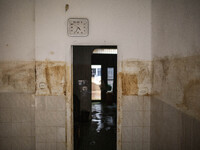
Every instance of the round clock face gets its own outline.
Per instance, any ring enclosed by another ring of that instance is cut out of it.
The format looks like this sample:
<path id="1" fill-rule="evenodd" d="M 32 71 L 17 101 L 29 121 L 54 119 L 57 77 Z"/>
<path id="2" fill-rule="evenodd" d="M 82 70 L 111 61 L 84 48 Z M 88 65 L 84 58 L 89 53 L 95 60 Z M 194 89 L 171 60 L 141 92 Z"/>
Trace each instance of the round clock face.
<path id="1" fill-rule="evenodd" d="M 71 18 L 69 19 L 68 20 L 68 35 L 71 36 L 88 36 L 89 27 L 89 23 L 88 19 L 84 18 Z"/>

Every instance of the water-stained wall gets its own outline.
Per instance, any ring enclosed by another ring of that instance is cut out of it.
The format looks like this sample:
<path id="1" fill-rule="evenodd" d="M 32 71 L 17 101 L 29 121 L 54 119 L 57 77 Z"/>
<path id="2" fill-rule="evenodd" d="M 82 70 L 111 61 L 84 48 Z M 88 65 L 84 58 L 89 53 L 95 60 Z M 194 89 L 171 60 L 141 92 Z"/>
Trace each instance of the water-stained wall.
<path id="1" fill-rule="evenodd" d="M 119 75 L 121 79 L 122 85 L 122 95 L 150 95 L 151 93 L 151 61 L 133 60 L 126 60 L 121 63 L 121 72 L 119 72 Z"/>
<path id="2" fill-rule="evenodd" d="M 178 58 L 174 58 L 166 57 L 162 59 L 156 60 L 154 60 L 153 67 L 154 67 L 153 80 L 153 88 L 155 95 L 156 98 L 161 99 L 165 102 L 189 114 L 198 119 L 200 119 L 200 110 L 199 112 L 200 103 L 198 100 L 200 97 L 199 91 L 200 81 L 200 55 L 194 55 L 196 56 L 191 56 Z"/>
<path id="3" fill-rule="evenodd" d="M 67 92 L 66 90 L 67 86 L 66 82 L 71 82 L 67 81 L 69 74 L 67 74 L 67 66 L 65 62 L 57 61 L 51 61 L 45 60 L 47 61 L 37 61 L 36 64 L 35 77 L 36 75 L 36 89 L 35 93 L 36 97 L 35 102 L 35 128 L 36 150 L 44 149 L 48 149 L 50 146 L 54 149 L 64 150 L 66 146 L 66 137 L 65 133 L 66 129 L 65 130 L 66 124 L 65 120 L 66 114 L 66 96 Z"/>
<path id="4" fill-rule="evenodd" d="M 36 62 L 36 95 L 66 95 L 66 67 L 65 62 L 47 61 L 38 61 L 40 62 Z"/>
<path id="5" fill-rule="evenodd" d="M 71 45 L 118 45 L 118 68 L 118 128 L 117 136 L 118 140 L 117 144 L 118 150 L 127 149 L 122 143 L 124 136 L 121 131 L 125 127 L 121 124 L 126 116 L 122 114 L 123 107 L 130 97 L 134 102 L 138 100 L 143 105 L 151 93 L 150 80 L 150 72 L 151 48 L 151 0 L 139 1 L 126 0 L 99 1 L 93 1 L 87 0 L 83 1 L 51 0 L 22 0 L 18 1 L 0 0 L 0 17 L 1 21 L 0 26 L 1 35 L 0 48 L 1 52 L 0 59 L 0 100 L 1 104 L 0 109 L 1 113 L 0 126 L 1 133 L 0 137 L 1 149 L 14 149 L 14 147 L 21 149 L 47 149 L 51 146 L 55 149 L 64 150 L 67 146 L 67 150 L 71 150 L 73 146 L 72 88 L 71 80 L 72 76 L 71 65 L 72 52 Z M 71 37 L 67 36 L 67 19 L 75 17 L 80 18 L 88 18 L 90 26 L 88 37 Z M 138 114 L 144 113 L 144 117 L 149 114 L 140 109 Z M 69 9 L 65 12 L 65 4 L 69 3 Z M 136 147 L 141 147 L 143 142 L 140 140 Z M 140 124 L 140 128 L 143 133 L 144 124 Z M 23 129 L 28 132 L 23 133 L 18 133 Z M 148 149 L 149 142 L 145 140 L 146 145 Z M 134 133 L 135 137 L 141 133 Z M 102 10 L 107 11 L 102 14 Z M 132 135 L 128 141 L 132 140 Z M 15 141 L 11 139 L 20 139 Z M 134 112 L 128 111 L 132 114 Z M 22 139 L 29 139 L 27 141 Z M 131 124 L 131 130 L 133 129 Z"/>
<path id="6" fill-rule="evenodd" d="M 65 130 L 66 124 L 65 120 L 66 114 L 66 102 L 70 97 L 69 86 L 71 86 L 69 71 L 69 66 L 67 66 L 65 62 L 47 61 L 30 62 L 30 61 L 5 61 L 0 64 L 0 122 L 1 138 L 0 142 L 1 144 L 0 149 L 13 149 L 17 148 L 22 149 L 47 149 L 48 147 L 52 147 L 63 150 L 65 149 L 66 142 L 65 137 Z"/>
<path id="7" fill-rule="evenodd" d="M 122 112 L 121 117 L 122 125 L 121 129 L 122 137 L 122 150 L 140 149 L 144 150 L 148 150 L 150 147 L 150 103 L 152 71 L 151 66 L 151 61 L 138 60 L 131 59 L 121 62 L 119 67 L 120 71 L 118 74 L 118 102 L 120 102 L 121 107 L 118 107 L 118 112 Z"/>
<path id="8" fill-rule="evenodd" d="M 200 43 L 200 22 L 199 18 L 200 4 L 199 0 L 175 0 L 171 1 L 161 0 L 148 0 L 142 1 L 124 0 L 102 1 L 78 0 L 74 1 L 60 0 L 22 0 L 18 1 L 0 0 L 0 28 L 1 34 L 0 48 L 1 52 L 0 61 L 0 149 L 35 149 L 42 150 L 52 147 L 59 150 L 72 149 L 73 145 L 72 103 L 71 60 L 72 52 L 71 45 L 118 45 L 118 107 L 117 146 L 118 150 L 149 149 L 150 145 L 152 150 L 176 149 L 200 149 L 199 143 L 200 135 L 199 126 L 200 114 L 199 109 L 200 105 L 199 101 Z M 90 28 L 89 37 L 68 37 L 66 29 L 67 19 L 74 17 L 89 19 Z M 65 11 L 65 3 L 69 3 L 69 11 Z M 150 108 L 150 95 L 152 95 L 152 102 Z M 151 111 L 151 122 L 149 120 Z"/>
<path id="9" fill-rule="evenodd" d="M 24 93 L 35 93 L 35 62 L 27 61 L 4 61 L 0 62 L 0 91 L 3 92 Z"/>
<path id="10" fill-rule="evenodd" d="M 152 66 L 153 70 L 152 87 L 152 93 L 153 95 L 151 105 L 151 149 L 154 150 L 160 149 L 165 150 L 172 149 L 181 150 L 190 149 L 195 150 L 200 148 L 200 134 L 199 130 L 200 124 L 200 113 L 199 109 L 200 105 L 199 101 L 200 97 L 199 91 L 200 69 L 200 34 L 199 29 L 200 23 L 199 19 L 200 9 L 199 11 L 200 3 L 198 0 L 188 1 L 181 1 L 177 0 L 173 1 L 153 0 L 152 3 L 152 53 L 153 59 Z"/>
<path id="11" fill-rule="evenodd" d="M 153 90 L 154 94 L 152 101 L 151 126 L 151 141 L 153 142 L 151 146 L 152 149 L 181 149 L 179 150 L 188 149 L 199 149 L 199 138 L 200 134 L 199 130 L 200 124 L 200 114 L 199 107 L 200 105 L 199 100 L 200 96 L 199 92 L 200 62 L 200 58 L 197 54 L 196 56 L 192 56 L 179 58 L 164 58 L 159 60 L 155 60 L 153 64 L 154 71 L 153 74 Z"/>
<path id="12" fill-rule="evenodd" d="M 34 25 L 34 1 L 30 0 L 30 1 L 25 0 L 15 1 L 0 0 L 0 21 L 1 19 L 0 27 L 0 31 L 1 35 L 0 40 L 0 150 L 12 150 L 16 149 L 25 150 L 30 150 L 35 149 L 35 92 L 35 64 L 34 60 L 35 56 L 34 45 L 34 34 L 35 30 Z"/>

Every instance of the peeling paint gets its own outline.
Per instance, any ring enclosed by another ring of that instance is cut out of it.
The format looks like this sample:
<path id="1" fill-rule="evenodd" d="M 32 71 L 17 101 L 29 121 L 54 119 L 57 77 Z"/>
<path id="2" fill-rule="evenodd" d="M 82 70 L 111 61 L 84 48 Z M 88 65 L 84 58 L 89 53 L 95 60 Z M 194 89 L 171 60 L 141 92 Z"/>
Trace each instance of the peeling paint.
<path id="1" fill-rule="evenodd" d="M 27 62 L 23 61 L 19 62 L 7 61 L 5 62 L 0 62 L 0 92 L 10 92 L 35 93 L 35 62 Z"/>

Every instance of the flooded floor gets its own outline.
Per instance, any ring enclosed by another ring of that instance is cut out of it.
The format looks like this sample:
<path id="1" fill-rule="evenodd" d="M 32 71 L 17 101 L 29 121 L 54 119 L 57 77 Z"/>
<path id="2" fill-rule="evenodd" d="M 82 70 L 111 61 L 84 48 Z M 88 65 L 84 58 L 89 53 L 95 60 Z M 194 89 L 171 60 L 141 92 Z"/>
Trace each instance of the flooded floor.
<path id="1" fill-rule="evenodd" d="M 92 117 L 90 121 L 81 123 L 81 136 L 80 141 L 79 150 L 116 150 L 116 104 L 109 105 L 103 104 L 100 102 L 92 102 L 92 113 L 91 117 Z"/>

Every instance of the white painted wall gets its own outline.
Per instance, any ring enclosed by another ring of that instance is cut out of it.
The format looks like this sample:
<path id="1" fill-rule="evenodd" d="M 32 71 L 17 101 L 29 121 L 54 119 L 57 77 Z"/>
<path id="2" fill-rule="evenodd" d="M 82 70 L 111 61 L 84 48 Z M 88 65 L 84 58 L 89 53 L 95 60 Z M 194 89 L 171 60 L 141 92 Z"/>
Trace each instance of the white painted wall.
<path id="1" fill-rule="evenodd" d="M 199 20 L 200 12 L 200 0 L 175 0 L 171 1 L 165 0 L 152 0 L 152 15 L 153 13 L 152 20 L 152 53 L 153 57 L 162 57 L 167 56 L 182 57 L 189 56 L 197 54 L 200 54 L 200 18 Z"/>
<path id="2" fill-rule="evenodd" d="M 64 61 L 71 62 L 71 45 L 118 45 L 120 55 L 119 60 L 123 60 L 132 58 L 139 59 L 150 60 L 151 58 L 151 0 L 123 0 L 125 1 L 117 0 L 104 0 L 100 1 L 94 0 L 29 0 L 20 0 L 16 1 L 10 0 L 0 0 L 0 31 L 1 35 L 0 40 L 0 61 L 9 60 L 44 60 L 48 59 L 54 61 Z M 84 18 L 89 18 L 90 32 L 88 37 L 71 37 L 67 36 L 67 19 L 75 17 Z M 69 4 L 69 9 L 65 14 L 65 4 Z"/>
<path id="3" fill-rule="evenodd" d="M 71 62 L 71 45 L 118 45 L 119 53 L 119 60 L 132 59 L 136 59 L 151 60 L 151 0 L 123 0 L 125 1 L 117 0 L 103 0 L 99 1 L 95 0 L 68 0 L 70 1 L 62 0 L 36 0 L 36 60 L 45 60 L 45 59 Z M 88 37 L 68 37 L 66 27 L 67 29 L 67 19 L 70 18 L 88 18 L 90 28 Z M 65 4 L 69 4 L 69 10 L 65 13 Z"/>
<path id="4" fill-rule="evenodd" d="M 36 56 L 36 60 L 44 60 L 49 59 L 47 60 L 61 61 L 65 61 L 65 55 L 69 53 L 70 52 L 67 53 L 65 52 L 70 50 L 66 48 L 67 39 L 67 35 L 65 21 L 66 23 L 65 8 L 65 4 L 68 2 L 65 0 L 35 0 L 35 15 L 36 19 L 35 26 L 36 33 L 35 37 L 36 45 L 36 52 L 35 50 Z"/>
<path id="5" fill-rule="evenodd" d="M 15 1 L 11 0 L 0 0 L 0 61 L 7 61 L 20 60 L 27 61 L 34 60 L 35 53 L 34 49 L 35 45 L 34 26 L 34 0 L 19 0 Z"/>

